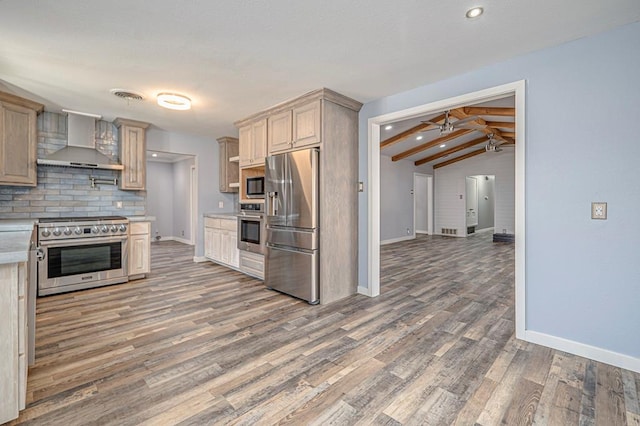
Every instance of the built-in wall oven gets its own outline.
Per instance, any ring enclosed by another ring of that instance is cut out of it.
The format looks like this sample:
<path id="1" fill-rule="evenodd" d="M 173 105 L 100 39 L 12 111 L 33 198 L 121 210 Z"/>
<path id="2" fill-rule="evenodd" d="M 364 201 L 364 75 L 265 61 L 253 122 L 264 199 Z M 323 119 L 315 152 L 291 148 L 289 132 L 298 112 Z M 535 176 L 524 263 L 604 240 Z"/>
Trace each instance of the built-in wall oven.
<path id="1" fill-rule="evenodd" d="M 42 253 L 38 265 L 38 296 L 47 295 L 119 283 L 128 281 L 127 255 L 128 221 L 125 217 L 99 217 L 95 218 L 66 218 L 40 219 L 38 226 L 38 240 Z"/>
<path id="2" fill-rule="evenodd" d="M 264 253 L 265 249 L 265 240 L 266 232 L 264 218 L 264 204 L 260 203 L 244 203 L 240 205 L 240 214 L 238 214 L 238 241 L 237 245 L 238 249 L 258 253 Z"/>

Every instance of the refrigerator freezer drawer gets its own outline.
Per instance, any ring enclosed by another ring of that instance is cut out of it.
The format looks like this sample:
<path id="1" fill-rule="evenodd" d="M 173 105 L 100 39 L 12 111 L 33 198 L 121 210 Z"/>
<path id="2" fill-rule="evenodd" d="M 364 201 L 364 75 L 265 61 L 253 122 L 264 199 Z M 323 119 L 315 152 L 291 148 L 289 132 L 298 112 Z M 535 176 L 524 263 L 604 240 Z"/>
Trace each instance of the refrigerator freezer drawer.
<path id="1" fill-rule="evenodd" d="M 266 242 L 272 245 L 284 246 L 309 250 L 314 250 L 318 248 L 317 232 L 313 230 L 304 230 L 288 228 L 276 228 L 268 227 L 267 230 Z"/>
<path id="2" fill-rule="evenodd" d="M 265 281 L 266 286 L 279 291 L 307 301 L 312 304 L 319 304 L 318 267 L 318 251 L 304 252 L 278 247 L 267 246 L 267 255 Z"/>

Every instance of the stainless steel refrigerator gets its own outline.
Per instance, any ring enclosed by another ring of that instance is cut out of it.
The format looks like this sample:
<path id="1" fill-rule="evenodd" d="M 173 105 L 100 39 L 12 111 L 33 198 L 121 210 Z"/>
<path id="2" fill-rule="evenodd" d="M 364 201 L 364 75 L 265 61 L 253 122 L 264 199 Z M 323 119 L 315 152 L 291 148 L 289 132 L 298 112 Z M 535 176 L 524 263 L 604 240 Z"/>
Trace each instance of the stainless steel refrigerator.
<path id="1" fill-rule="evenodd" d="M 306 149 L 267 157 L 265 167 L 265 201 L 267 237 L 266 242 L 265 286 L 307 301 L 312 304 L 319 303 L 319 273 L 318 184 L 319 178 L 318 163 L 319 153 L 317 149 Z"/>

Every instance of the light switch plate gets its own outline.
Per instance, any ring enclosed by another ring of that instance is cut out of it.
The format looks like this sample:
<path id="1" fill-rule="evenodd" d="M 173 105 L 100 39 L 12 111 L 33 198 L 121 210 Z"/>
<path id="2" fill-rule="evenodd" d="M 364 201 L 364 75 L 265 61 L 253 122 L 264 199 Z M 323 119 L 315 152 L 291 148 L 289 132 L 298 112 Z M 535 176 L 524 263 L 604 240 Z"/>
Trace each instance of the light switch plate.
<path id="1" fill-rule="evenodd" d="M 600 219 L 602 220 L 607 219 L 607 203 L 605 202 L 592 202 L 591 205 L 591 218 L 594 219 Z"/>

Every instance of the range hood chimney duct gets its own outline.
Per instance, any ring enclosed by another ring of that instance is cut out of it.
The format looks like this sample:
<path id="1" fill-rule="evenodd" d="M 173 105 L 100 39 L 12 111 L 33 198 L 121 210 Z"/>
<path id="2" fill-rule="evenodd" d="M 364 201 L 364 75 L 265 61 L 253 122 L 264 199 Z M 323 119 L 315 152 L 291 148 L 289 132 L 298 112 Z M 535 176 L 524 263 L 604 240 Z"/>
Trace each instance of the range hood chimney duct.
<path id="1" fill-rule="evenodd" d="M 124 168 L 122 165 L 115 163 L 108 157 L 100 152 L 95 147 L 95 121 L 102 117 L 92 114 L 80 113 L 75 111 L 63 110 L 68 113 L 67 118 L 67 146 L 47 156 L 46 158 L 37 160 L 37 164 L 81 168 L 119 170 Z"/>

